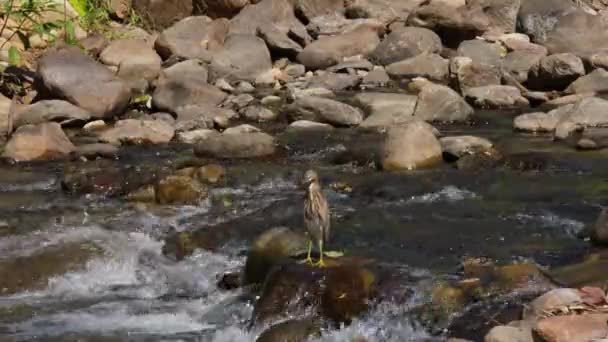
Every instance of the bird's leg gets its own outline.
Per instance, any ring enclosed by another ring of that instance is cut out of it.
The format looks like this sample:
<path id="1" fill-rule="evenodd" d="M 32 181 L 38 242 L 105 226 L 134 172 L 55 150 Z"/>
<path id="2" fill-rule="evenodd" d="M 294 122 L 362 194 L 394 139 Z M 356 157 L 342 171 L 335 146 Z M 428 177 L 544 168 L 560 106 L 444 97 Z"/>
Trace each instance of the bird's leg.
<path id="1" fill-rule="evenodd" d="M 326 267 L 326 265 L 323 260 L 323 239 L 319 240 L 319 242 L 320 257 L 319 261 L 314 265 L 320 268 L 322 268 Z"/>
<path id="2" fill-rule="evenodd" d="M 313 265 L 314 264 L 312 258 L 311 259 L 312 244 L 312 240 L 309 240 L 308 250 L 307 259 L 306 257 L 305 262 L 311 265 Z"/>

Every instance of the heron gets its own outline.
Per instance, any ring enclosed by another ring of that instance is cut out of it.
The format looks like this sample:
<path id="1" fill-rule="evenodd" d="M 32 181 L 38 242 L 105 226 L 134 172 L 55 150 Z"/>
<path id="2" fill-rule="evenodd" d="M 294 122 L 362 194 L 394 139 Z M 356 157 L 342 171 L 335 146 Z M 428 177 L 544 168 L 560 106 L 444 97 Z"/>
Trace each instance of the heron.
<path id="1" fill-rule="evenodd" d="M 304 220 L 309 237 L 308 255 L 305 261 L 314 266 L 322 267 L 326 266 L 323 260 L 323 244 L 328 242 L 330 234 L 330 213 L 328 203 L 322 192 L 317 172 L 313 170 L 307 170 L 304 176 L 304 186 L 306 186 L 306 196 L 304 204 Z M 312 261 L 311 255 L 313 240 L 317 242 L 320 254 L 319 260 L 316 264 Z"/>

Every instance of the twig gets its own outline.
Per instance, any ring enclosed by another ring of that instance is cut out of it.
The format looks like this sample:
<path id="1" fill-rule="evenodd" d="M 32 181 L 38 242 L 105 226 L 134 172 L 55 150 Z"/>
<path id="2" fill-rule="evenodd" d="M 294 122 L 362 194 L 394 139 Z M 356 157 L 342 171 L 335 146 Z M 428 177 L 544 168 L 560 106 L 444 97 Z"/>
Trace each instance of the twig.
<path id="1" fill-rule="evenodd" d="M 10 15 L 10 13 L 12 13 L 14 2 L 14 0 L 10 0 L 9 5 L 10 10 L 6 13 L 5 14 L 4 22 L 3 23 L 1 28 L 0 29 L 0 37 L 2 36 L 6 27 L 7 27 Z M 4 44 L 2 44 L 2 46 L 0 48 L 4 46 Z"/>
<path id="2" fill-rule="evenodd" d="M 14 113 L 16 109 L 17 101 L 17 95 L 13 95 L 13 96 L 9 109 L 8 115 L 7 126 L 6 139 L 8 140 L 12 134 L 14 121 Z"/>

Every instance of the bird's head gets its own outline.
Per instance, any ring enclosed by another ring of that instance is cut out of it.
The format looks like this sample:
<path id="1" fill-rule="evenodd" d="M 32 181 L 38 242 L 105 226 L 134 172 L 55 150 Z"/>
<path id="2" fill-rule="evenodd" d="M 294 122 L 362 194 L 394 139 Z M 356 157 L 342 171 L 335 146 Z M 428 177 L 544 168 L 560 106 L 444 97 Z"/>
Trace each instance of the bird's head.
<path id="1" fill-rule="evenodd" d="M 318 174 L 313 170 L 308 170 L 304 175 L 303 180 L 303 184 L 304 186 L 308 186 L 313 183 L 318 183 L 319 179 Z"/>

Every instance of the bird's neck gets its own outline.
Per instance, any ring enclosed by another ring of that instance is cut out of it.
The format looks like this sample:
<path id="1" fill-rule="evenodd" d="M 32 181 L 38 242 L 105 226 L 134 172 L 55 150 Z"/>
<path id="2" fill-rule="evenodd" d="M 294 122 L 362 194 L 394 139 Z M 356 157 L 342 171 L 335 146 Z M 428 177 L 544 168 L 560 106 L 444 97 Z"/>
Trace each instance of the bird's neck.
<path id="1" fill-rule="evenodd" d="M 320 190 L 320 186 L 319 183 L 315 182 L 314 182 L 310 184 L 307 189 L 307 195 L 310 197 L 314 196 L 313 195 L 313 193 L 317 192 Z"/>

